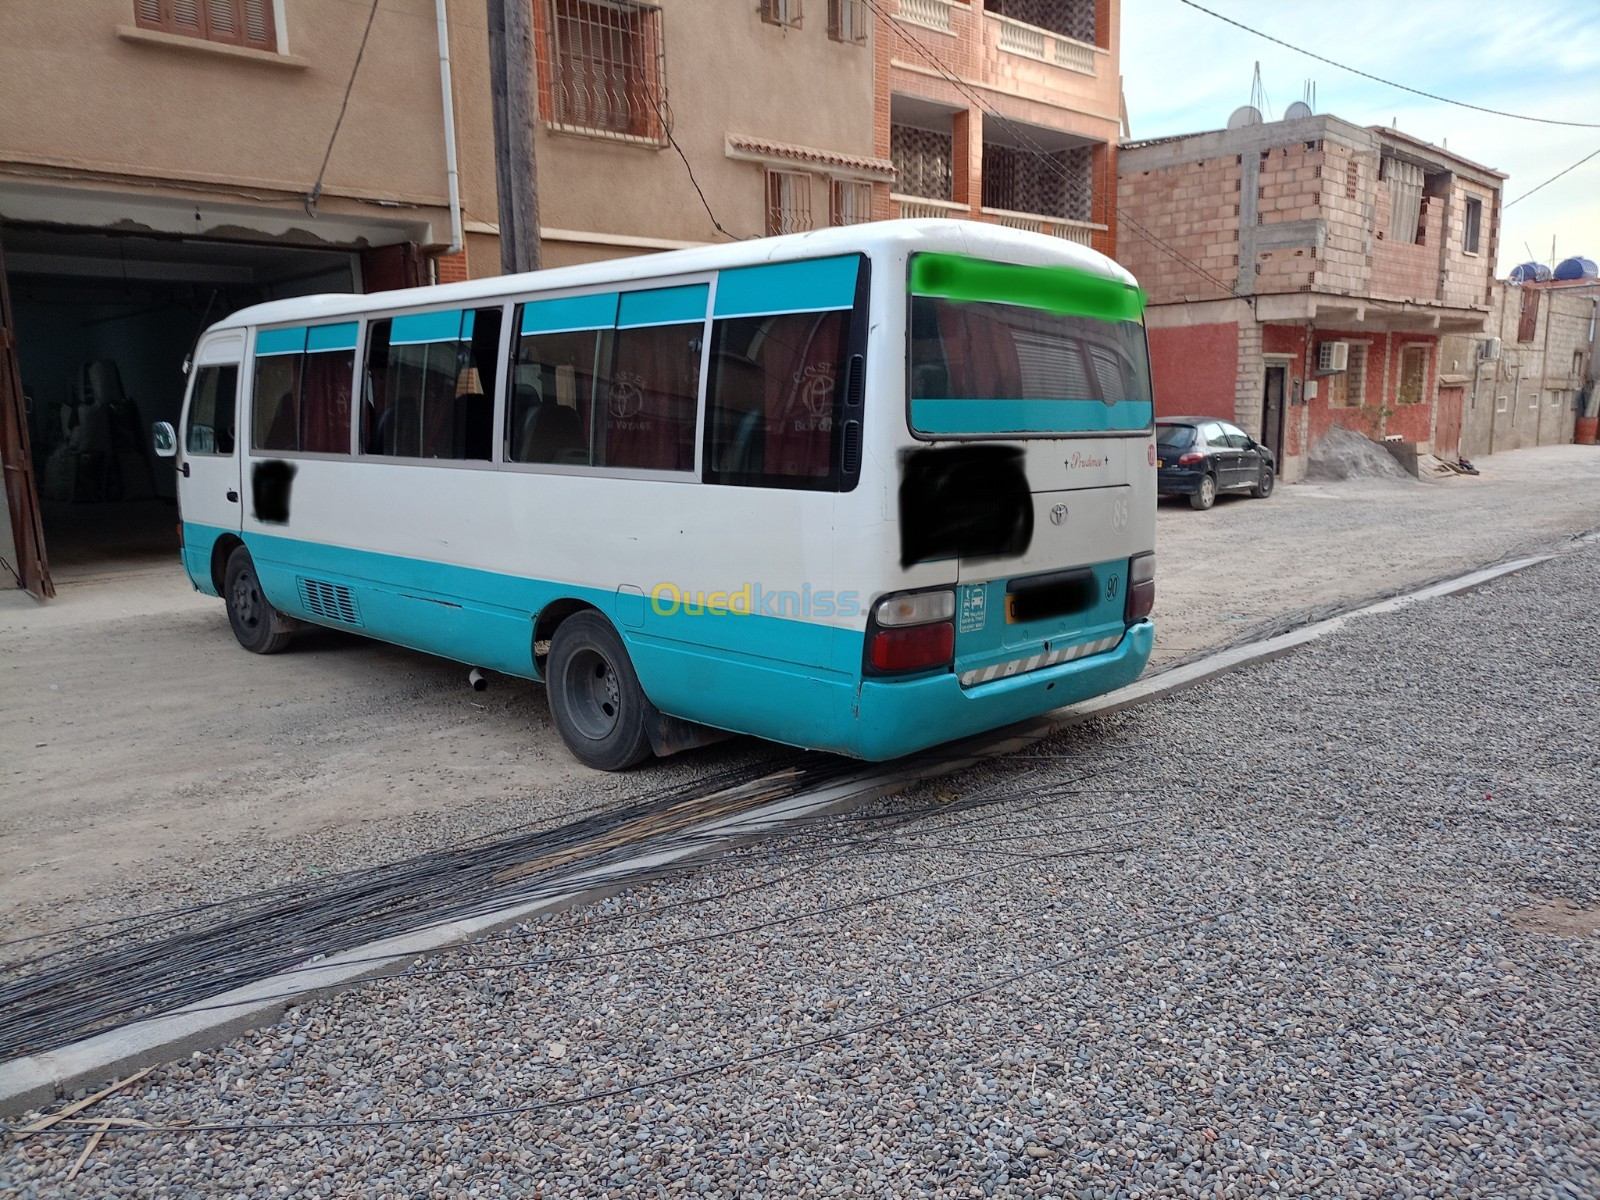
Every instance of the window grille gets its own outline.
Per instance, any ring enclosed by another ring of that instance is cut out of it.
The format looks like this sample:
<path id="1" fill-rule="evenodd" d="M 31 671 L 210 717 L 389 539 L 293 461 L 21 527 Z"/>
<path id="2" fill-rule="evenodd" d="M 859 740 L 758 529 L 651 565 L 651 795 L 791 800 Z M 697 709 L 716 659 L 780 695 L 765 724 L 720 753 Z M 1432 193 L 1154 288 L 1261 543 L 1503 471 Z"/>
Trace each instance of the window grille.
<path id="1" fill-rule="evenodd" d="M 1401 351 L 1397 395 L 1397 401 L 1401 404 L 1419 404 L 1425 398 L 1428 356 L 1428 348 L 1423 346 L 1408 346 Z"/>
<path id="2" fill-rule="evenodd" d="M 135 22 L 137 26 L 216 42 L 270 51 L 277 50 L 272 0 L 135 0 Z"/>
<path id="3" fill-rule="evenodd" d="M 549 95 L 541 98 L 545 117 L 559 128 L 607 137 L 664 145 L 664 47 L 659 7 L 627 0 L 548 0 L 544 63 L 549 79 Z"/>
<path id="4" fill-rule="evenodd" d="M 1365 343 L 1352 343 L 1349 347 L 1346 371 L 1327 376 L 1328 403 L 1330 407 L 1361 407 L 1364 402 L 1365 378 L 1367 347 Z"/>
<path id="5" fill-rule="evenodd" d="M 1034 26 L 1077 41 L 1094 44 L 1096 39 L 1095 0 L 986 0 L 985 7 L 986 11 Z"/>
<path id="6" fill-rule="evenodd" d="M 952 200 L 953 196 L 953 140 L 949 133 L 893 123 L 891 127 L 891 158 L 897 174 L 895 188 L 901 194 L 930 199 Z"/>
<path id="7" fill-rule="evenodd" d="M 799 172 L 768 171 L 767 176 L 768 210 L 767 231 L 770 236 L 806 231 L 814 229 L 811 206 L 811 175 Z"/>
<path id="8" fill-rule="evenodd" d="M 835 180 L 832 184 L 831 223 L 836 226 L 852 225 L 869 222 L 872 218 L 872 193 L 870 184 L 856 181 Z"/>
<path id="9" fill-rule="evenodd" d="M 1088 146 L 1058 151 L 1045 156 L 990 143 L 983 148 L 983 203 L 986 207 L 1080 221 L 1090 220 L 1092 200 L 1092 155 Z"/>

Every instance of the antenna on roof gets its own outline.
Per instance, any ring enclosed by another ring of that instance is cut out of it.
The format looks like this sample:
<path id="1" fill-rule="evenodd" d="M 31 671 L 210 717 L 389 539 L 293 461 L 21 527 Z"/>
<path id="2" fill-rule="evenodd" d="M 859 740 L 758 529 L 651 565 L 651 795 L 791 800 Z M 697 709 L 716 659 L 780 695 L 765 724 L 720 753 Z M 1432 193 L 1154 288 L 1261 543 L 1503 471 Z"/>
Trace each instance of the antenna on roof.
<path id="1" fill-rule="evenodd" d="M 1253 79 L 1250 100 L 1250 105 L 1264 114 L 1269 112 L 1269 103 L 1263 86 L 1259 60 L 1254 63 Z"/>

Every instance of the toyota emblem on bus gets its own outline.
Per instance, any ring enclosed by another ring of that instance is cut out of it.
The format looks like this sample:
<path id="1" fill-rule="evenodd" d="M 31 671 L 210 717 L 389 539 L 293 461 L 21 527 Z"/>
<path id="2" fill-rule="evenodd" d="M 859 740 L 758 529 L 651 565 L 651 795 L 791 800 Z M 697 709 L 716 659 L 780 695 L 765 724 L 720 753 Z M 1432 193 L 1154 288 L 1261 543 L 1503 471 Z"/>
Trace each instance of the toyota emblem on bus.
<path id="1" fill-rule="evenodd" d="M 1067 505 L 1058 503 L 1052 507 L 1049 514 L 1052 524 L 1059 526 L 1063 524 L 1067 518 L 1068 514 L 1068 509 Z"/>

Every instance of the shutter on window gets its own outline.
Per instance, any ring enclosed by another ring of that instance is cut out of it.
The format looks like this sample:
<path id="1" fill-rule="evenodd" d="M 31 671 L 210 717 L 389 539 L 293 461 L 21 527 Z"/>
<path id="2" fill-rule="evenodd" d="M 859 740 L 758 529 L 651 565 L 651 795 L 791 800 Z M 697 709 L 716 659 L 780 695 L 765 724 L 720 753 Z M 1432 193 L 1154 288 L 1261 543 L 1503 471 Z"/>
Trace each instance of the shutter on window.
<path id="1" fill-rule="evenodd" d="M 167 11 L 166 26 L 175 32 L 204 36 L 204 29 L 200 7 L 200 0 L 167 0 L 165 7 Z"/>
<path id="2" fill-rule="evenodd" d="M 142 25 L 157 26 L 162 22 L 160 0 L 137 0 L 136 11 L 138 23 Z"/>
<path id="3" fill-rule="evenodd" d="M 208 27 L 209 40 L 231 43 L 240 42 L 239 23 L 235 7 L 235 0 L 204 0 Z"/>
<path id="4" fill-rule="evenodd" d="M 242 0 L 242 41 L 251 47 L 263 49 L 276 49 L 272 0 Z"/>

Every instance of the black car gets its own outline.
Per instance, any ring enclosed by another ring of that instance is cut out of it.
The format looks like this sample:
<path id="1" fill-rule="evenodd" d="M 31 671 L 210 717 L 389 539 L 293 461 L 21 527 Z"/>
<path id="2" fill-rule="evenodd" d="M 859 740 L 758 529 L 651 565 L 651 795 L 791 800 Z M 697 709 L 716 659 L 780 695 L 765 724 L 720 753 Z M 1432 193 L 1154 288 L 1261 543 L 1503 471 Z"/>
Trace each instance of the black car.
<path id="1" fill-rule="evenodd" d="M 1274 487 L 1276 466 L 1274 453 L 1229 422 L 1209 417 L 1174 417 L 1160 419 L 1155 427 L 1158 475 L 1157 490 L 1162 495 L 1187 495 L 1193 508 L 1203 510 L 1211 508 L 1219 491 L 1246 491 L 1260 499 L 1270 495 Z"/>

